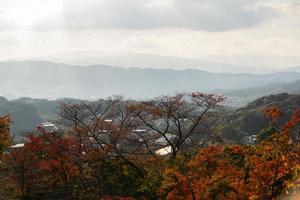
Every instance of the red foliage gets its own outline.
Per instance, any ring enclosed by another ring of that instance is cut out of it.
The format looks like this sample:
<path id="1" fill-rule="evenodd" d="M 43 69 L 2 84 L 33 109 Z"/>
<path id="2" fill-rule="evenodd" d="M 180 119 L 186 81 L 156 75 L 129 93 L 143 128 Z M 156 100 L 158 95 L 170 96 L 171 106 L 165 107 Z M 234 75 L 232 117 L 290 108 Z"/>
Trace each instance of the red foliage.
<path id="1" fill-rule="evenodd" d="M 283 115 L 283 112 L 276 106 L 273 106 L 269 107 L 265 109 L 264 110 L 265 115 L 272 121 L 275 121 Z"/>
<path id="2" fill-rule="evenodd" d="M 161 188 L 161 193 L 166 193 L 167 199 L 273 199 L 278 197 L 286 190 L 288 185 L 292 183 L 294 179 L 293 175 L 299 168 L 300 159 L 299 144 L 291 141 L 291 131 L 296 125 L 300 123 L 300 111 L 297 110 L 281 131 L 270 139 L 253 146 L 240 146 L 242 145 L 228 146 L 221 145 L 207 147 L 201 150 L 190 162 L 187 170 L 166 169 L 165 171 L 163 184 Z M 276 108 L 272 108 L 266 111 L 271 120 L 275 120 L 282 115 L 282 112 Z"/>

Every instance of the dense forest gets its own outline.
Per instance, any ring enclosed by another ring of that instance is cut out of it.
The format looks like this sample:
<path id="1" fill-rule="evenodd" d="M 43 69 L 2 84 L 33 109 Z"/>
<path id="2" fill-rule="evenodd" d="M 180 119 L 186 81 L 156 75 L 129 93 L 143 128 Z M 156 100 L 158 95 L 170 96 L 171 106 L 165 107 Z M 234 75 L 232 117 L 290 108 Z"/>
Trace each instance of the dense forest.
<path id="1" fill-rule="evenodd" d="M 56 122 L 58 128 L 50 130 L 38 126 L 35 131 L 26 133 L 22 143 L 16 144 L 10 130 L 11 121 L 10 116 L 0 117 L 0 151 L 1 155 L 0 170 L 0 199 L 19 199 L 23 200 L 54 199 L 76 200 L 85 199 L 211 199 L 276 199 L 297 198 L 297 190 L 299 186 L 300 161 L 299 140 L 300 111 L 297 97 L 284 94 L 262 98 L 235 112 L 226 111 L 222 105 L 225 97 L 221 95 L 205 94 L 196 92 L 190 94 L 182 93 L 171 96 L 161 96 L 151 100 L 143 101 L 126 100 L 119 96 L 97 101 L 60 102 Z M 244 122 L 254 119 L 258 122 L 262 120 L 262 115 L 266 121 L 248 135 L 240 136 L 248 127 Z M 224 121 L 225 114 L 229 116 L 230 121 Z M 284 105 L 285 100 L 295 104 Z M 258 118 L 252 117 L 254 112 Z M 242 112 L 242 117 L 236 117 Z"/>

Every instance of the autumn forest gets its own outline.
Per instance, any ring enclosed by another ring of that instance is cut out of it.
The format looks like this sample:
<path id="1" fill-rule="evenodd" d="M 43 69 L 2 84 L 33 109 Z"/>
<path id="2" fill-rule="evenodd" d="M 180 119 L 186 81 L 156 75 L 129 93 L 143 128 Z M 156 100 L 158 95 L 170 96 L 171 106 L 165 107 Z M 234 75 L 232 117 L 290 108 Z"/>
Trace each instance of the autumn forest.
<path id="1" fill-rule="evenodd" d="M 0 200 L 300 200 L 300 0 L 0 0 Z"/>
<path id="2" fill-rule="evenodd" d="M 223 108 L 222 103 L 226 98 L 221 95 L 210 95 L 195 92 L 191 94 L 178 94 L 174 96 L 162 96 L 149 101 L 140 101 L 126 100 L 118 96 L 90 103 L 85 102 L 60 105 L 57 122 L 59 128 L 55 130 L 47 130 L 42 127 L 37 127 L 36 131 L 26 134 L 24 144 L 12 146 L 13 139 L 10 133 L 10 116 L 2 116 L 0 122 L 0 133 L 1 155 L 0 174 L 1 178 L 0 199 L 20 199 L 24 200 L 53 199 L 77 200 L 86 199 L 189 199 L 241 199 L 261 199 L 268 200 L 273 199 L 296 198 L 300 177 L 300 134 L 299 130 L 300 118 L 300 110 L 294 110 L 292 115 L 284 122 L 282 118 L 285 114 L 281 109 L 275 106 L 266 107 L 262 112 L 269 122 L 268 126 L 264 128 L 252 144 L 244 144 L 227 140 L 219 134 L 215 125 L 220 117 Z"/>

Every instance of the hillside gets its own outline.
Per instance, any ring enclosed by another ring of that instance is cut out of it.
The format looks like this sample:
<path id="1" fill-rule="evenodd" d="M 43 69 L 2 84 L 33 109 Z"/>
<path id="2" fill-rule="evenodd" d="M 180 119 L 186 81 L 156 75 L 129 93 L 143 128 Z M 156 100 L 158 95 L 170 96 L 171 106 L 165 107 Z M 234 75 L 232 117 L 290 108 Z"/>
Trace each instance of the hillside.
<path id="1" fill-rule="evenodd" d="M 60 103 L 71 103 L 83 101 L 76 99 L 69 99 L 67 98 L 54 100 L 40 99 L 36 99 L 25 97 L 19 98 L 14 100 L 10 100 L 10 101 L 3 97 L 0 97 L 0 115 L 11 115 L 12 122 L 11 127 L 12 133 L 17 137 L 21 135 L 26 132 L 35 130 L 37 126 L 46 121 L 55 121 L 57 118 L 57 114 L 59 107 Z"/>
<path id="2" fill-rule="evenodd" d="M 149 98 L 163 94 L 171 94 L 182 91 L 197 91 L 210 92 L 221 89 L 226 90 L 239 89 L 293 81 L 300 79 L 300 73 L 290 72 L 281 72 L 270 74 L 264 74 L 260 75 L 248 74 L 213 73 L 197 70 L 148 69 L 132 68 L 123 68 L 100 65 L 90 66 L 80 66 L 37 61 L 26 61 L 22 62 L 0 62 L 1 74 L 0 87 L 1 95 L 10 98 L 14 98 L 23 96 L 39 98 L 55 99 L 65 97 L 69 97 L 83 99 L 92 99 L 101 98 L 117 94 L 125 95 L 126 97 L 138 99 Z"/>
<path id="3" fill-rule="evenodd" d="M 232 140 L 241 140 L 244 136 L 249 135 L 253 135 L 257 134 L 264 128 L 268 126 L 269 122 L 262 112 L 265 108 L 272 106 L 277 106 L 284 111 L 285 115 L 282 120 L 282 122 L 289 118 L 294 110 L 300 108 L 300 95 L 293 94 L 281 93 L 281 94 L 265 96 L 258 99 L 250 103 L 246 106 L 231 112 L 224 113 L 224 115 L 221 121 L 221 134 L 226 137 Z"/>
<path id="4" fill-rule="evenodd" d="M 260 130 L 268 125 L 268 122 L 262 113 L 263 108 L 274 105 L 281 107 L 287 114 L 287 118 L 295 108 L 300 108 L 300 95 L 282 93 L 280 94 L 267 96 L 259 98 L 253 101 L 246 106 L 235 110 L 229 109 L 225 109 L 226 111 L 222 113 L 223 117 L 220 121 L 221 128 L 221 132 L 231 138 L 234 136 L 233 133 L 238 133 L 240 137 L 250 134 L 257 134 Z M 20 98 L 15 100 L 9 101 L 3 97 L 0 97 L 0 115 L 11 114 L 13 122 L 12 127 L 13 132 L 17 135 L 19 135 L 25 131 L 34 130 L 41 122 L 56 119 L 56 112 L 58 111 L 58 107 L 61 102 L 77 102 L 81 100 L 73 99 L 60 99 L 51 101 L 44 99 Z M 234 130 L 230 129 L 234 126 Z"/>
<path id="5" fill-rule="evenodd" d="M 42 122 L 43 122 L 43 119 L 37 108 L 33 105 L 27 104 L 22 102 L 14 101 L 5 101 L 4 98 L 1 98 L 0 103 L 0 116 L 5 115 L 11 115 L 12 122 L 11 129 L 13 135 L 18 136 L 23 133 L 27 131 L 35 130 L 36 126 Z"/>

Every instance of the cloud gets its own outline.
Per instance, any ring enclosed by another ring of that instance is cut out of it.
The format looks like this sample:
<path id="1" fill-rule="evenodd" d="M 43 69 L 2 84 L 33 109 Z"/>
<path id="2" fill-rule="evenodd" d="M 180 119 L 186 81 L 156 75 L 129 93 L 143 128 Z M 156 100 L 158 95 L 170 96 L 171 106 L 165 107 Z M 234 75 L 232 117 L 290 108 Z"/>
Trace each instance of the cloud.
<path id="1" fill-rule="evenodd" d="M 250 27 L 267 19 L 275 14 L 274 10 L 268 7 L 261 6 L 254 10 L 247 10 L 246 6 L 251 5 L 256 0 L 228 0 L 224 1 L 216 0 L 132 0 L 87 0 L 83 2 L 66 1 L 64 10 L 66 26 L 69 28 L 105 28 L 128 29 L 143 29 L 166 28 L 183 28 L 196 30 L 221 31 Z"/>
<path id="2" fill-rule="evenodd" d="M 256 4 L 258 0 L 166 0 L 78 0 L 74 1 L 68 0 L 60 0 L 62 7 L 59 15 L 55 13 L 50 14 L 35 22 L 34 28 L 37 29 L 125 29 L 145 29 L 168 28 L 180 28 L 196 30 L 215 31 L 225 31 L 250 27 L 262 22 L 276 15 L 275 10 L 271 7 L 263 5 L 259 5 L 256 9 L 246 9 L 251 5 Z M 31 15 L 36 12 L 31 11 L 25 16 Z M 28 0 L 28 2 L 33 2 L 36 0 Z M 45 0 L 43 1 L 51 2 L 51 0 Z M 15 0 L 10 0 L 13 2 L 18 2 Z"/>

